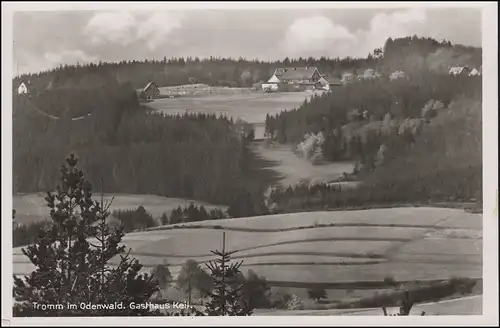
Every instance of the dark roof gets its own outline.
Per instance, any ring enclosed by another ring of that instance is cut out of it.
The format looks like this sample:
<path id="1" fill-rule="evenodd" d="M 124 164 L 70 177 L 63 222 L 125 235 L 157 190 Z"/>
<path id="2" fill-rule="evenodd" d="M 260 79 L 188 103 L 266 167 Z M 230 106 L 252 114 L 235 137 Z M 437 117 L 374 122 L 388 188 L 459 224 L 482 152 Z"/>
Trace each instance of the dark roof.
<path id="1" fill-rule="evenodd" d="M 157 88 L 159 87 L 155 84 L 157 83 L 151 82 L 150 82 L 144 87 L 143 91 L 146 92 L 151 86 L 155 86 Z"/>
<path id="2" fill-rule="evenodd" d="M 289 68 L 277 68 L 274 73 L 279 79 L 284 80 L 310 80 L 317 69 L 316 67 L 293 67 Z"/>

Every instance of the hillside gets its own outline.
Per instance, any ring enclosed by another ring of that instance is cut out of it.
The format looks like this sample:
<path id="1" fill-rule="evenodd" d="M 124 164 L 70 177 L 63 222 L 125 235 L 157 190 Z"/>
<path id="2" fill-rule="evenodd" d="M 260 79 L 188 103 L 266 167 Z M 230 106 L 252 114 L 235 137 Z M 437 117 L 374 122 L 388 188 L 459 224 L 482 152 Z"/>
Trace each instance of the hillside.
<path id="1" fill-rule="evenodd" d="M 222 231 L 226 231 L 226 249 L 238 251 L 232 258 L 245 261 L 242 268 L 245 272 L 250 269 L 266 278 L 271 286 L 302 289 L 302 293 L 314 283 L 324 283 L 332 300 L 344 300 L 371 295 L 384 288 L 389 288 L 383 279 L 391 276 L 397 281 L 407 281 L 441 279 L 456 277 L 480 278 L 482 274 L 482 215 L 466 213 L 462 209 L 418 208 L 400 208 L 339 212 L 319 212 L 286 214 L 237 219 L 225 219 L 154 228 L 145 232 L 127 233 L 122 242 L 132 249 L 131 255 L 138 259 L 149 270 L 166 260 L 175 279 L 184 261 L 191 259 L 201 264 L 214 258 L 209 249 L 221 249 Z M 25 274 L 31 267 L 17 247 L 14 251 L 14 274 Z"/>

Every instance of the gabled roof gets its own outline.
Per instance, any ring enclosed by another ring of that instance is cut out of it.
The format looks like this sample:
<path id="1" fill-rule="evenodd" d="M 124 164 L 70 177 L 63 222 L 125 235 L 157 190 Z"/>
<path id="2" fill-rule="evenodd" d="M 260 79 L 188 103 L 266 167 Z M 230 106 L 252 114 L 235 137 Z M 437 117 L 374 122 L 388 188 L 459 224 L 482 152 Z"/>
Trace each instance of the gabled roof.
<path id="1" fill-rule="evenodd" d="M 288 68 L 277 68 L 274 73 L 279 79 L 284 80 L 310 80 L 315 72 L 317 71 L 317 67 L 290 67 Z"/>
<path id="2" fill-rule="evenodd" d="M 469 73 L 469 77 L 470 76 L 480 75 L 480 71 L 475 68 Z"/>
<path id="3" fill-rule="evenodd" d="M 452 67 L 449 72 L 451 74 L 460 74 L 465 70 L 471 70 L 467 67 Z"/>
<path id="4" fill-rule="evenodd" d="M 142 91 L 145 92 L 152 86 L 154 86 L 158 88 L 159 87 L 155 84 L 157 83 L 151 82 L 149 82 L 144 88 Z"/>

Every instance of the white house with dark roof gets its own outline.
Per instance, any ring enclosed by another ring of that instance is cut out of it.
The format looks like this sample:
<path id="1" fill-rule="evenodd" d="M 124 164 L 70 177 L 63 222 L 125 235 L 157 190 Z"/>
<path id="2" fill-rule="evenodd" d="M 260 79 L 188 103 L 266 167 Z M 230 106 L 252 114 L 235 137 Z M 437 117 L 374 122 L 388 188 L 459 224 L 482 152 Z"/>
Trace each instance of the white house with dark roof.
<path id="1" fill-rule="evenodd" d="M 268 83 L 272 83 L 301 84 L 316 84 L 320 80 L 321 76 L 317 68 L 315 67 L 290 67 L 288 68 L 279 68 L 275 69 L 273 76 L 268 80 Z"/>
<path id="2" fill-rule="evenodd" d="M 469 74 L 471 71 L 471 69 L 467 67 L 452 67 L 449 72 L 450 75 L 458 76 L 461 75 L 469 75 Z"/>

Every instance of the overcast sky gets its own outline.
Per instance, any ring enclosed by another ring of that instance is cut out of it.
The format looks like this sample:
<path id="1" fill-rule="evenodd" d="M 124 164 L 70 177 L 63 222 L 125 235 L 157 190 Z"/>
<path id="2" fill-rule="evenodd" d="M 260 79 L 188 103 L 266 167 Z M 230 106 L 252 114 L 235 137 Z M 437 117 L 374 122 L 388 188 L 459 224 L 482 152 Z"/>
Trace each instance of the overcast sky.
<path id="1" fill-rule="evenodd" d="M 73 64 L 94 61 L 118 61 L 122 60 L 187 56 L 200 57 L 216 56 L 268 60 L 282 59 L 286 57 L 321 57 L 365 56 L 375 48 L 381 47 L 387 38 L 413 35 L 434 37 L 439 40 L 445 38 L 453 43 L 481 46 L 481 11 L 473 9 L 435 9 L 414 8 L 410 9 L 343 9 L 219 10 L 183 10 L 130 12 L 120 11 L 15 12 L 14 17 L 14 73 L 36 72 L 55 67 L 62 63 Z"/>

